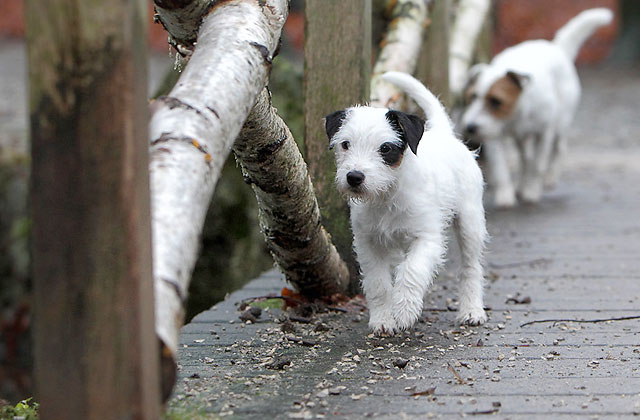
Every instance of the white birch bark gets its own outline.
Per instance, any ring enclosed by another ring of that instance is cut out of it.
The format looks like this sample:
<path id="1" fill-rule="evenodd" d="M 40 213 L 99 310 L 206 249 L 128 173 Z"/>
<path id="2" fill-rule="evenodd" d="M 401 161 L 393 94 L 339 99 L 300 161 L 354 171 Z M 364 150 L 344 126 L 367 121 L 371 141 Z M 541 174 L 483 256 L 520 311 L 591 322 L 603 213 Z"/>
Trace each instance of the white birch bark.
<path id="1" fill-rule="evenodd" d="M 234 145 L 233 150 L 246 178 L 251 184 L 258 202 L 260 224 L 266 238 L 267 244 L 276 263 L 289 281 L 304 295 L 314 297 L 328 296 L 346 291 L 349 283 L 349 271 L 320 221 L 320 213 L 307 167 L 288 127 L 272 107 L 268 90 L 264 88 L 248 117 Z"/>
<path id="2" fill-rule="evenodd" d="M 455 97 L 459 97 L 466 82 L 468 69 L 472 63 L 473 55 L 477 41 L 479 35 L 488 13 L 491 4 L 491 0 L 460 0 L 457 8 L 450 41 L 449 72 L 451 94 Z"/>
<path id="3" fill-rule="evenodd" d="M 420 52 L 423 36 L 423 31 L 426 25 L 428 8 L 426 0 L 398 0 L 389 3 L 394 6 L 390 14 L 390 20 L 380 53 L 373 69 L 371 80 L 371 105 L 375 106 L 401 109 L 405 97 L 397 87 L 381 79 L 382 74 L 388 71 L 399 71 L 414 74 Z"/>
<path id="4" fill-rule="evenodd" d="M 258 95 L 266 83 L 267 73 L 288 12 L 288 0 L 265 0 L 261 6 L 256 0 L 232 0 L 218 3 L 203 19 L 198 34 L 198 41 L 189 62 L 176 85 L 167 97 L 158 98 L 152 105 L 153 114 L 150 125 L 151 154 L 150 171 L 151 180 L 154 283 L 156 302 L 156 332 L 173 356 L 176 352 L 184 315 L 183 306 L 193 268 L 197 257 L 204 218 L 222 167 L 241 128 Z"/>

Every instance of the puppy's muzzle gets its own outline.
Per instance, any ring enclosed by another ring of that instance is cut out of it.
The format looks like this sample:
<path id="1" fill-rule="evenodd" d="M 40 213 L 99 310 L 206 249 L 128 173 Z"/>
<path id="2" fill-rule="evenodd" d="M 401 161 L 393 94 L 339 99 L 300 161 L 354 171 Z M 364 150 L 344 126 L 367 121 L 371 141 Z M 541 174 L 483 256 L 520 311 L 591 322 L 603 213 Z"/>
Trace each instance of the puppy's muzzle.
<path id="1" fill-rule="evenodd" d="M 359 171 L 351 171 L 346 174 L 347 182 L 351 187 L 356 187 L 360 186 L 363 182 L 365 178 L 365 174 Z"/>
<path id="2" fill-rule="evenodd" d="M 474 123 L 469 123 L 465 128 L 465 134 L 468 136 L 473 136 L 477 134 L 478 132 L 478 125 Z"/>

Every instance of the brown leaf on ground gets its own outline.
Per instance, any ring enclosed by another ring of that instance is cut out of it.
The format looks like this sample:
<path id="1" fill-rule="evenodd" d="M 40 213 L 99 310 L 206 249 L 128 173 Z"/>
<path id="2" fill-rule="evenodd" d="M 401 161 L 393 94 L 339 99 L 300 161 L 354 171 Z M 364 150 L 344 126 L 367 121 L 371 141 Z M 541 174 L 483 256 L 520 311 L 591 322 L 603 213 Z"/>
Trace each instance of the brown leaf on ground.
<path id="1" fill-rule="evenodd" d="M 428 390 L 414 392 L 410 395 L 413 396 L 429 396 L 434 395 L 436 387 L 433 387 L 431 388 L 426 389 Z"/>

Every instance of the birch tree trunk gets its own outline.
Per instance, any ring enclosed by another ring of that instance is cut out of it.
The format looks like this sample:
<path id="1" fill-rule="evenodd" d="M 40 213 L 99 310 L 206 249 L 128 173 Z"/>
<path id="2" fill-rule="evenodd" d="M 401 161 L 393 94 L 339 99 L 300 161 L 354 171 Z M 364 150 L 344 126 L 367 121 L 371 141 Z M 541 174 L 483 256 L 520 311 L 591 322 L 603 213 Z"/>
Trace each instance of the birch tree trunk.
<path id="1" fill-rule="evenodd" d="M 306 165 L 288 128 L 271 105 L 269 92 L 266 88 L 259 97 L 234 145 L 234 151 L 246 178 L 251 184 L 258 202 L 260 223 L 274 260 L 292 284 L 304 295 L 316 297 L 346 292 L 349 281 L 349 273 L 347 268 L 320 222 L 320 213 Z"/>
<path id="2" fill-rule="evenodd" d="M 451 92 L 454 97 L 460 97 L 466 81 L 468 69 L 472 63 L 476 43 L 490 8 L 491 0 L 460 0 L 457 8 L 451 36 L 449 63 L 450 81 L 450 86 Z"/>
<path id="3" fill-rule="evenodd" d="M 389 107 L 401 110 L 404 102 L 404 95 L 393 85 L 381 79 L 382 74 L 388 71 L 400 71 L 413 74 L 416 68 L 423 36 L 423 30 L 427 22 L 427 6 L 425 0 L 399 0 L 388 2 L 392 8 L 389 15 L 389 22 L 386 35 L 382 43 L 382 48 L 372 72 L 371 83 L 371 106 Z"/>
<path id="4" fill-rule="evenodd" d="M 284 0 L 267 0 L 260 2 L 249 0 L 233 0 L 215 3 L 203 19 L 198 34 L 198 41 L 188 64 L 175 87 L 168 96 L 159 98 L 152 104 L 153 115 L 150 124 L 153 255 L 156 304 L 156 331 L 165 346 L 165 362 L 175 355 L 184 315 L 183 305 L 191 275 L 198 253 L 200 236 L 206 212 L 223 165 L 240 130 L 259 93 L 263 88 L 288 10 L 288 2 Z M 170 33 L 174 28 L 167 24 Z"/>

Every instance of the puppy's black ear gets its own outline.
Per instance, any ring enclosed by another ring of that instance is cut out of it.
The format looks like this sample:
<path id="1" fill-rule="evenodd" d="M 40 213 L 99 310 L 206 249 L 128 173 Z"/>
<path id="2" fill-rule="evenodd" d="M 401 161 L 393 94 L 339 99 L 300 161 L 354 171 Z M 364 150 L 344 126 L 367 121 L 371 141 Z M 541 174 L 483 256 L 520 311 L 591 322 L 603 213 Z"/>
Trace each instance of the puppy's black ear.
<path id="1" fill-rule="evenodd" d="M 330 141 L 336 133 L 341 127 L 342 123 L 346 116 L 346 110 L 340 110 L 334 112 L 330 114 L 325 117 L 325 130 Z"/>
<path id="2" fill-rule="evenodd" d="M 398 111 L 391 110 L 386 113 L 386 118 L 394 129 L 399 133 L 402 140 L 411 150 L 415 154 L 417 154 L 417 147 L 424 133 L 425 121 L 417 116 Z"/>

